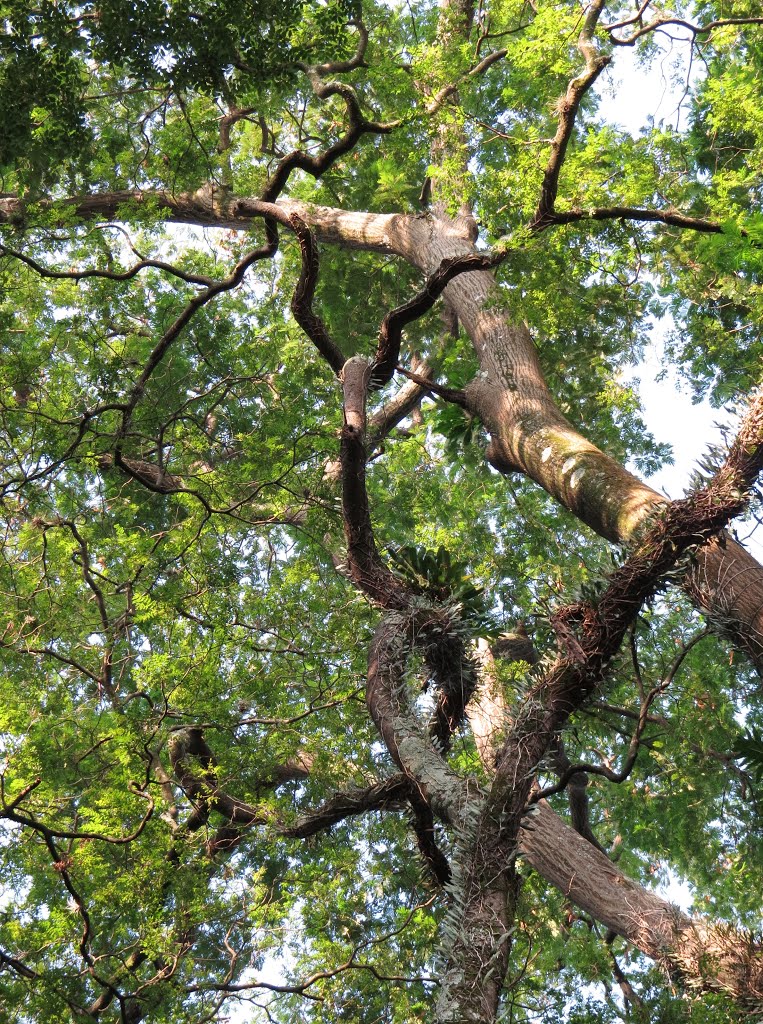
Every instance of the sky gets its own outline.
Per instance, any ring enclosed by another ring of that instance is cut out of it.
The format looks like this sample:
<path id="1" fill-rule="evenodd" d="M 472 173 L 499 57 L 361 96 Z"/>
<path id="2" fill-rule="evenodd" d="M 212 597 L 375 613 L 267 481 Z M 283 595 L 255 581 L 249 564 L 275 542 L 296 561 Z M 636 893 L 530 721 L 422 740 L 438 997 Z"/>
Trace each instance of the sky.
<path id="1" fill-rule="evenodd" d="M 672 323 L 666 318 L 653 324 L 652 340 L 642 361 L 628 377 L 638 379 L 646 426 L 658 442 L 669 442 L 673 450 L 673 463 L 646 479 L 650 485 L 670 498 L 681 498 L 689 486 L 691 477 L 699 459 L 711 444 L 723 443 L 722 426 L 734 424 L 734 416 L 725 409 L 713 409 L 707 401 L 697 403 L 692 400 L 688 384 L 670 371 L 662 377 L 665 366 L 663 340 Z M 648 71 L 638 66 L 638 56 L 635 48 L 623 47 L 616 49 L 612 66 L 602 77 L 600 87 L 600 113 L 636 137 L 652 118 L 657 125 L 662 121 L 676 128 L 685 127 L 687 82 L 696 81 L 699 66 L 696 62 L 690 67 L 687 62 L 689 48 L 686 43 L 675 43 L 664 34 L 657 40 L 664 51 L 656 56 Z M 763 561 L 763 529 L 737 523 L 739 538 L 756 558 Z"/>

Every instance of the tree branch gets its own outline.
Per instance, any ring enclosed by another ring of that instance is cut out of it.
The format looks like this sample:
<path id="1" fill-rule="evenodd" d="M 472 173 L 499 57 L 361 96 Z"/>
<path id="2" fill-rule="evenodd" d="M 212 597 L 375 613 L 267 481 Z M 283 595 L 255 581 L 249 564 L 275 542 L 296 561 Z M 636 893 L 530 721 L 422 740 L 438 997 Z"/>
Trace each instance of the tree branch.
<path id="1" fill-rule="evenodd" d="M 731 26 L 743 26 L 763 24 L 763 17 L 743 17 L 723 18 L 712 21 L 704 25 L 697 25 L 685 19 L 663 15 L 659 15 L 652 21 L 646 24 L 642 24 L 642 17 L 650 3 L 643 3 L 635 17 L 604 26 L 609 33 L 612 43 L 619 46 L 633 46 L 638 39 L 649 33 L 654 32 L 669 25 L 674 25 L 685 29 L 691 33 L 693 39 L 701 35 L 709 35 L 719 28 Z M 627 26 L 631 24 L 640 24 L 639 28 L 628 36 L 619 37 L 614 34 L 616 29 Z"/>
<path id="2" fill-rule="evenodd" d="M 585 71 L 569 82 L 565 95 L 559 101 L 557 108 L 559 118 L 557 130 L 551 145 L 551 154 L 544 173 L 539 202 L 530 226 L 534 231 L 544 224 L 547 217 L 554 214 L 558 188 L 559 177 L 568 145 L 574 128 L 576 116 L 582 99 L 604 69 L 611 61 L 610 57 L 599 54 L 594 42 L 595 30 L 606 0 L 592 0 L 588 7 L 583 26 L 578 39 L 578 48 L 585 60 Z"/>
<path id="3" fill-rule="evenodd" d="M 724 230 L 722 225 L 717 222 L 684 214 L 674 209 L 658 210 L 643 208 L 613 206 L 596 208 L 585 210 L 578 208 L 562 211 L 547 211 L 540 220 L 537 215 L 530 228 L 535 232 L 542 231 L 550 227 L 583 221 L 601 221 L 612 220 L 661 223 L 666 225 L 699 232 L 721 234 Z M 740 234 L 744 237 L 749 237 L 745 229 L 740 229 Z"/>
<path id="4" fill-rule="evenodd" d="M 337 376 L 341 374 L 346 358 L 332 340 L 321 318 L 313 312 L 312 305 L 319 269 L 319 258 L 312 232 L 300 217 L 294 212 L 289 219 L 300 246 L 302 261 L 302 270 L 291 301 L 291 310 L 296 320 Z"/>
<path id="5" fill-rule="evenodd" d="M 580 908 L 663 966 L 670 975 L 693 991 L 713 991 L 726 993 L 743 1008 L 759 1013 L 763 1005 L 763 946 L 746 933 L 729 926 L 689 917 L 624 875 L 612 861 L 568 826 L 542 800 L 524 817 L 519 839 L 519 849 L 525 860 L 544 878 Z"/>
<path id="6" fill-rule="evenodd" d="M 401 123 L 400 119 L 386 123 L 370 121 L 363 116 L 357 94 L 352 87 L 338 81 L 323 82 L 323 75 L 330 72 L 332 64 L 312 66 L 302 64 L 301 68 L 308 77 L 314 93 L 322 101 L 338 95 L 344 102 L 348 125 L 346 134 L 318 155 L 314 156 L 299 150 L 295 150 L 283 157 L 263 189 L 262 200 L 275 201 L 284 189 L 292 172 L 299 168 L 317 179 L 343 156 L 352 150 L 364 134 L 389 134 Z M 365 49 L 361 35 L 361 46 Z"/>
<path id="7" fill-rule="evenodd" d="M 434 273 L 430 275 L 422 291 L 405 303 L 395 308 L 385 316 L 380 331 L 371 384 L 375 388 L 381 388 L 392 378 L 399 359 L 403 327 L 419 318 L 429 311 L 451 281 L 460 274 L 472 271 L 493 269 L 506 257 L 502 252 L 488 257 L 473 252 L 443 260 Z"/>

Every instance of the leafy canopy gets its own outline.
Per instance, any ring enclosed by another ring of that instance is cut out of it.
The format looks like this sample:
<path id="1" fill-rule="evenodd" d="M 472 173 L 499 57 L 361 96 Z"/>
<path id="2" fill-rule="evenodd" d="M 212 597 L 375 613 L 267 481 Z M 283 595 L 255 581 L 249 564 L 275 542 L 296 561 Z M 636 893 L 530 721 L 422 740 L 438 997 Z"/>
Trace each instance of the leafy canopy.
<path id="1" fill-rule="evenodd" d="M 421 863 L 406 815 L 393 799 L 385 812 L 346 818 L 304 840 L 289 834 L 336 792 L 356 792 L 393 774 L 362 699 L 368 647 L 379 614 L 346 579 L 336 466 L 342 400 L 334 376 L 289 314 L 302 254 L 284 231 L 276 258 L 253 263 L 240 283 L 200 306 L 146 377 L 158 343 L 209 282 L 221 281 L 265 236 L 261 221 L 238 233 L 223 227 L 170 227 L 158 195 L 187 196 L 211 182 L 222 196 L 257 196 L 288 153 L 322 153 L 344 137 L 350 117 L 341 90 L 320 98 L 306 68 L 353 61 L 361 19 L 370 36 L 364 59 L 336 76 L 352 84 L 365 119 L 396 124 L 393 131 L 361 136 L 317 178 L 296 169 L 282 196 L 345 209 L 412 213 L 427 175 L 442 203 L 473 203 L 484 246 L 506 238 L 514 248 L 497 273 L 509 315 L 531 327 L 558 407 L 610 455 L 650 472 L 670 456 L 644 429 L 637 392 L 622 375 L 642 354 L 654 316 L 669 310 L 677 325 L 665 353 L 696 393 L 724 404 L 756 383 L 761 367 L 761 26 L 729 27 L 693 39 L 705 67 L 686 99 L 688 122 L 651 124 L 636 137 L 599 117 L 595 92 L 585 97 L 559 181 L 560 212 L 660 206 L 723 225 L 717 233 L 682 231 L 618 216 L 529 233 L 563 93 L 580 68 L 578 3 L 495 0 L 462 45 L 444 45 L 432 4 L 248 2 L 3 3 L 0 75 L 0 172 L 5 193 L 24 196 L 24 216 L 6 226 L 0 263 L 0 447 L 3 523 L 0 563 L 0 731 L 5 809 L 0 847 L 0 999 L 10 1022 L 57 1022 L 104 999 L 101 1019 L 119 1019 L 119 993 L 137 993 L 145 1018 L 156 1023 L 224 1019 L 228 999 L 245 999 L 252 1021 L 418 1021 L 431 1011 L 444 900 Z M 755 675 L 713 634 L 696 641 L 698 615 L 671 591 L 645 611 L 600 703 L 577 715 L 564 741 L 570 762 L 621 763 L 643 695 L 676 669 L 675 681 L 654 697 L 635 769 L 623 785 L 591 781 L 591 822 L 599 842 L 641 883 L 681 875 L 701 910 L 731 924 L 758 928 L 763 874 L 760 809 L 762 712 Z M 396 574 L 424 596 L 461 607 L 473 640 L 527 625 L 540 652 L 550 643 L 549 613 L 612 569 L 609 550 L 532 482 L 499 477 L 485 462 L 482 424 L 431 396 L 375 445 L 367 479 L 376 538 Z M 610 998 L 612 950 L 641 993 L 638 1020 L 688 1020 L 689 1010 L 642 957 L 590 937 L 597 928 L 527 869 L 505 998 L 511 1020 L 614 1021 L 623 1006 Z M 323 246 L 315 305 L 344 355 L 372 355 L 382 317 L 419 288 L 415 271 L 386 255 Z M 450 389 L 464 388 L 478 367 L 465 332 L 445 336 L 436 309 L 406 329 L 403 362 L 414 369 L 425 360 Z M 224 853 L 207 854 L 225 819 L 211 795 L 221 791 L 256 809 L 257 819 Z M 191 726 L 202 728 L 211 755 L 187 785 L 169 758 L 173 739 Z M 723 0 L 673 12 L 702 21 L 755 17 L 756 4 Z M 405 685 L 424 719 L 434 703 L 427 665 L 413 663 Z M 67 195 L 122 193 L 114 215 L 83 217 Z M 467 728 L 454 737 L 452 767 L 486 780 Z M 496 667 L 512 707 L 531 685 L 525 660 Z M 693 1021 L 728 1021 L 728 1005 L 710 1000 L 691 1012 Z M 664 60 L 657 34 L 638 40 L 647 70 Z M 504 47 L 505 57 L 472 76 L 476 57 Z M 372 399 L 370 422 L 393 396 L 396 383 Z M 609 23 L 632 17 L 631 6 L 609 4 Z M 436 840 L 452 855 L 458 840 L 435 825 Z M 617 48 L 602 27 L 597 44 L 617 61 Z M 433 100 L 458 81 L 458 105 Z M 283 992 L 255 987 L 277 975 Z"/>

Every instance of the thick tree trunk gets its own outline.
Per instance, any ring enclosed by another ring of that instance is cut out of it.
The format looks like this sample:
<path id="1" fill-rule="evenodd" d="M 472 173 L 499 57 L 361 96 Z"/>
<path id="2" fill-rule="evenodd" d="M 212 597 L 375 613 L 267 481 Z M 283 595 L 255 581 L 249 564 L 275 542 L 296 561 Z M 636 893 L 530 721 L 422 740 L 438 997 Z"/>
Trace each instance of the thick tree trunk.
<path id="1" fill-rule="evenodd" d="M 487 1024 L 497 1019 L 500 997 L 507 970 L 520 880 L 515 868 L 514 858 L 507 856 L 505 843 L 501 842 L 499 824 L 480 815 L 472 828 L 463 835 L 456 856 L 450 910 L 443 927 L 447 963 L 442 975 L 436 1010 L 436 1024 Z"/>

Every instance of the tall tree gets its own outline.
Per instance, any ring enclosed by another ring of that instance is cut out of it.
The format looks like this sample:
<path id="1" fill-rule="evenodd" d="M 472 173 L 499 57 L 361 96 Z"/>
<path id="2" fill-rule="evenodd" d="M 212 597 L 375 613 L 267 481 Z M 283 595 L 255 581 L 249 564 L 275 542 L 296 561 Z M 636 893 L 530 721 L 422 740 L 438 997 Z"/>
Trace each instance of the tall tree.
<path id="1" fill-rule="evenodd" d="M 497 1021 L 724 1020 L 763 1012 L 761 811 L 763 768 L 763 568 L 726 529 L 739 515 L 755 516 L 763 449 L 760 375 L 763 22 L 751 0 L 628 6 L 604 0 L 455 0 L 395 7 L 367 2 L 11 3 L 3 7 L 0 351 L 3 542 L 0 564 L 2 903 L 0 913 L 0 1002 L 9 1021 L 223 1021 L 240 1002 L 249 1021 Z M 676 323 L 665 354 L 698 395 L 738 406 L 739 425 L 726 450 L 710 452 L 689 496 L 671 502 L 638 479 L 670 456 L 646 431 L 624 369 L 638 362 L 655 318 L 668 312 Z M 625 49 L 637 48 L 644 76 L 666 71 L 685 74 L 673 123 L 654 121 L 635 138 L 599 113 Z M 653 883 L 677 876 L 692 886 L 694 912 L 682 913 L 655 892 Z"/>

